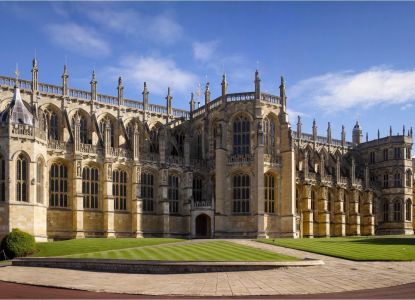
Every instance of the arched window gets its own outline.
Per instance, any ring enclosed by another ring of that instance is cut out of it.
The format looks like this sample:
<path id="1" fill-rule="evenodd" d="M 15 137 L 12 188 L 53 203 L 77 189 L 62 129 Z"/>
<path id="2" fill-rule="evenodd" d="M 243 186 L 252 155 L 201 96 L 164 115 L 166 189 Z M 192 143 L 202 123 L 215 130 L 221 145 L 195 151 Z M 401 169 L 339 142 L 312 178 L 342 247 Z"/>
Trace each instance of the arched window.
<path id="1" fill-rule="evenodd" d="M 394 176 L 394 187 L 401 187 L 401 174 L 399 173 L 395 173 Z"/>
<path id="2" fill-rule="evenodd" d="M 266 117 L 263 122 L 264 143 L 264 153 L 269 155 L 273 155 L 275 151 L 275 123 L 273 119 Z"/>
<path id="3" fill-rule="evenodd" d="M 153 174 L 149 173 L 141 173 L 141 197 L 143 201 L 143 211 L 146 212 L 150 212 L 154 211 L 154 178 Z"/>
<path id="4" fill-rule="evenodd" d="M 179 211 L 179 180 L 178 176 L 173 175 L 169 175 L 168 178 L 168 191 L 169 211 L 171 213 L 178 213 Z"/>
<path id="5" fill-rule="evenodd" d="M 6 162 L 2 156 L 0 156 L 0 201 L 2 202 L 6 201 L 5 197 L 6 193 L 5 188 L 6 190 Z"/>
<path id="6" fill-rule="evenodd" d="M 105 141 L 105 135 L 106 131 L 105 130 L 107 125 L 107 121 L 109 123 L 110 139 L 110 146 L 113 147 L 114 147 L 115 143 L 115 133 L 114 126 L 112 122 L 106 119 L 102 119 L 100 123 L 100 129 L 101 135 L 104 141 Z"/>
<path id="7" fill-rule="evenodd" d="M 396 222 L 401 221 L 401 204 L 399 200 L 396 200 L 394 203 L 394 221 Z"/>
<path id="8" fill-rule="evenodd" d="M 202 179 L 198 177 L 194 177 L 196 178 L 193 178 L 193 197 L 194 203 L 203 201 L 202 200 Z"/>
<path id="9" fill-rule="evenodd" d="M 406 187 L 411 187 L 412 185 L 412 173 L 410 169 L 409 168 L 406 172 Z"/>
<path id="10" fill-rule="evenodd" d="M 247 118 L 242 116 L 236 119 L 233 124 L 233 154 L 238 155 L 245 155 L 250 153 L 250 124 Z"/>
<path id="11" fill-rule="evenodd" d="M 244 174 L 240 174 L 233 177 L 233 213 L 249 213 L 250 209 L 250 180 L 249 175 Z"/>
<path id="12" fill-rule="evenodd" d="M 68 207 L 68 170 L 66 166 L 59 162 L 51 164 L 50 173 L 50 184 L 49 205 L 53 207 Z"/>
<path id="13" fill-rule="evenodd" d="M 386 172 L 383 176 L 383 188 L 388 188 L 389 178 L 388 174 Z"/>
<path id="14" fill-rule="evenodd" d="M 37 162 L 36 169 L 37 167 L 36 174 L 36 183 L 37 201 L 38 203 L 42 203 L 44 202 L 43 197 L 44 185 L 43 180 L 44 182 L 44 177 L 43 173 L 44 165 L 42 159 L 39 158 Z"/>
<path id="15" fill-rule="evenodd" d="M 26 157 L 22 154 L 20 154 L 17 159 L 16 166 L 16 200 L 19 201 L 28 202 L 28 194 L 27 196 L 28 188 L 28 180 L 29 176 L 28 171 L 28 162 Z"/>
<path id="16" fill-rule="evenodd" d="M 203 132 L 199 131 L 196 133 L 196 137 L 195 154 L 195 158 L 198 159 L 202 159 L 202 133 Z"/>
<path id="17" fill-rule="evenodd" d="M 410 199 L 407 199 L 406 202 L 405 213 L 406 211 L 406 221 L 411 221 L 412 217 L 412 204 Z"/>
<path id="18" fill-rule="evenodd" d="M 117 210 L 127 210 L 127 172 L 126 172 L 122 170 L 114 170 L 112 176 L 113 185 L 112 186 L 112 191 L 114 198 L 114 209 Z"/>
<path id="19" fill-rule="evenodd" d="M 84 208 L 93 209 L 98 209 L 99 205 L 99 173 L 98 169 L 94 167 L 89 167 L 87 166 L 83 168 L 82 177 L 82 190 L 83 196 Z"/>
<path id="20" fill-rule="evenodd" d="M 267 213 L 274 213 L 275 211 L 275 201 L 276 197 L 275 188 L 275 176 L 267 172 L 264 176 L 264 188 L 265 194 L 264 205 L 265 203 L 264 211 Z"/>
<path id="21" fill-rule="evenodd" d="M 181 132 L 179 132 L 174 135 L 174 143 L 172 143 L 171 154 L 171 155 L 178 156 L 183 156 L 184 154 L 184 141 L 185 137 L 183 133 Z"/>
<path id="22" fill-rule="evenodd" d="M 386 200 L 384 200 L 383 205 L 383 220 L 384 222 L 388 222 L 389 220 L 389 202 Z"/>
<path id="23" fill-rule="evenodd" d="M 89 139 L 87 119 L 85 117 L 81 116 L 80 119 L 80 142 L 84 144 L 89 144 L 91 143 Z"/>
<path id="24" fill-rule="evenodd" d="M 59 140 L 59 126 L 58 117 L 56 113 L 52 111 L 53 112 L 50 112 L 47 121 L 48 119 L 48 135 L 49 139 L 55 140 Z"/>

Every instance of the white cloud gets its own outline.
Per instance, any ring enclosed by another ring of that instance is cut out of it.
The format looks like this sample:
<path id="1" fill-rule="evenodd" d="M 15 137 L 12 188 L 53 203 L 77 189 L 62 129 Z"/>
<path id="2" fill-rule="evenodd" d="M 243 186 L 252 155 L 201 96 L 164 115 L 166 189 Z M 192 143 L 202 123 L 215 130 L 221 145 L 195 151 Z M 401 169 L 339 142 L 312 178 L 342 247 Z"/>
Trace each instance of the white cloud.
<path id="1" fill-rule="evenodd" d="M 320 108 L 327 112 L 332 112 L 339 111 L 356 107 L 363 108 L 368 108 L 377 105 L 402 105 L 415 101 L 415 70 L 396 70 L 383 67 L 376 67 L 359 73 L 348 71 L 344 72 L 332 73 L 314 77 L 301 81 L 290 89 L 290 98 L 299 99 L 305 99 L 309 103 L 315 103 Z"/>
<path id="2" fill-rule="evenodd" d="M 194 58 L 197 60 L 203 61 L 209 61 L 217 48 L 218 44 L 218 41 L 214 40 L 213 41 L 203 42 L 194 42 L 192 46 Z"/>
<path id="3" fill-rule="evenodd" d="M 173 92 L 186 92 L 190 91 L 197 81 L 197 77 L 193 73 L 183 70 L 176 66 L 175 62 L 172 59 L 147 56 L 127 56 L 122 58 L 118 66 L 108 68 L 103 72 L 116 79 L 120 74 L 122 76 L 124 81 L 136 85 L 145 81 L 147 82 L 150 92 L 161 95 L 166 94 L 168 85 L 171 87 Z"/>
<path id="4" fill-rule="evenodd" d="M 66 50 L 75 52 L 88 57 L 101 57 L 109 55 L 111 51 L 110 46 L 105 40 L 101 38 L 97 32 L 93 29 L 88 27 L 84 27 L 74 23 L 68 23 L 60 24 L 54 23 L 56 24 L 49 24 L 45 26 L 45 30 L 52 42 L 66 49 Z"/>
<path id="5" fill-rule="evenodd" d="M 296 130 L 294 125 L 297 124 L 298 118 L 298 116 L 302 117 L 306 116 L 310 116 L 308 114 L 298 111 L 287 108 L 287 113 L 289 117 L 289 121 L 292 126 L 293 130 Z"/>
<path id="6" fill-rule="evenodd" d="M 135 37 L 142 38 L 164 44 L 171 44 L 177 41 L 182 36 L 183 30 L 180 24 L 175 21 L 173 17 L 166 13 L 164 13 L 157 15 L 145 15 L 137 11 L 117 10 L 107 8 L 99 10 L 90 10 L 86 12 L 86 16 L 94 22 L 113 31 L 128 35 Z"/>

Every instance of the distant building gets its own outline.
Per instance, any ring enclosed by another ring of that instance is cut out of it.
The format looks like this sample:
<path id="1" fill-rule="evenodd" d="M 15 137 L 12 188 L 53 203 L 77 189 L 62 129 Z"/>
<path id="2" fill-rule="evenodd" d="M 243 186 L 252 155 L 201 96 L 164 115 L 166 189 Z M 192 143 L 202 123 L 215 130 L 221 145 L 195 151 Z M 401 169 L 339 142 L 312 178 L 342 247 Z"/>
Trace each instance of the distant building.
<path id="1" fill-rule="evenodd" d="M 142 102 L 124 99 L 122 79 L 118 81 L 118 95 L 114 97 L 97 93 L 97 79 L 93 72 L 90 92 L 69 88 L 68 71 L 65 65 L 61 86 L 38 83 L 38 64 L 33 60 L 32 81 L 11 78 L 0 76 L 0 236 L 18 227 L 35 235 L 37 240 L 91 237 L 134 236 L 223 237 L 310 237 L 386 234 L 414 234 L 412 146 L 412 129 L 401 134 L 362 142 L 362 131 L 357 122 L 352 133 L 352 142 L 347 142 L 344 127 L 339 141 L 332 138 L 330 124 L 324 137 L 318 135 L 315 120 L 311 134 L 303 133 L 300 117 L 293 132 L 288 121 L 285 85 L 282 78 L 278 97 L 261 91 L 259 73 L 255 74 L 255 91 L 245 93 L 228 93 L 226 76 L 222 77 L 222 94 L 212 101 L 208 83 L 205 90 L 203 106 L 197 109 L 192 95 L 189 111 L 174 109 L 169 88 L 165 106 L 150 104 L 148 98 L 149 92 L 145 83 Z"/>

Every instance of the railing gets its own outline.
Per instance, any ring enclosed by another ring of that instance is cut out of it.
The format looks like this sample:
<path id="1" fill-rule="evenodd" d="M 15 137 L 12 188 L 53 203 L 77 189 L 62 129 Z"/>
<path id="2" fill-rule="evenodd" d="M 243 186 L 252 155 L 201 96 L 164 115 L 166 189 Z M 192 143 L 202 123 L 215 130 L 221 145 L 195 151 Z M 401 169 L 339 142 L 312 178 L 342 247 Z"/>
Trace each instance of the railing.
<path id="1" fill-rule="evenodd" d="M 110 154 L 111 156 L 122 157 L 132 157 L 132 151 L 128 149 L 122 148 L 117 148 L 111 147 L 110 150 Z"/>
<path id="2" fill-rule="evenodd" d="M 280 97 L 265 93 L 261 93 L 261 100 L 264 101 L 269 102 L 275 104 L 281 104 Z"/>
<path id="3" fill-rule="evenodd" d="M 264 162 L 272 164 L 280 164 L 281 162 L 281 157 L 279 155 L 275 154 L 264 154 Z"/>
<path id="4" fill-rule="evenodd" d="M 175 109 L 173 108 L 172 110 L 173 116 L 178 117 L 185 117 L 183 118 L 188 119 L 189 117 L 189 112 L 188 112 L 184 110 L 179 109 Z"/>
<path id="5" fill-rule="evenodd" d="M 196 208 L 211 208 L 212 206 L 212 201 L 210 200 L 203 200 L 201 201 L 194 201 L 193 203 L 193 207 Z"/>
<path id="6" fill-rule="evenodd" d="M 81 90 L 73 89 L 69 89 L 68 92 L 69 96 L 74 98 L 78 98 L 86 100 L 91 100 L 92 96 L 90 92 L 83 91 Z"/>
<path id="7" fill-rule="evenodd" d="M 100 94 L 97 94 L 97 100 L 98 102 L 113 105 L 118 105 L 118 99 L 117 97 Z"/>
<path id="8" fill-rule="evenodd" d="M 166 107 L 154 104 L 149 104 L 148 106 L 148 110 L 152 112 L 163 114 L 167 114 L 167 109 Z"/>
<path id="9" fill-rule="evenodd" d="M 32 136 L 33 138 L 33 131 L 34 127 L 29 125 L 19 124 L 11 124 L 11 134 L 15 135 L 28 136 Z"/>
<path id="10" fill-rule="evenodd" d="M 228 156 L 228 164 L 233 165 L 240 165 L 249 164 L 254 161 L 254 156 L 251 154 L 233 154 Z"/>
<path id="11" fill-rule="evenodd" d="M 340 176 L 340 178 L 337 178 L 337 184 L 342 185 L 348 185 L 349 180 L 347 179 L 349 178 Z"/>
<path id="12" fill-rule="evenodd" d="M 255 93 L 253 92 L 246 92 L 244 93 L 239 93 L 227 94 L 226 96 L 226 100 L 227 102 L 244 101 L 248 101 L 255 100 Z"/>
<path id="13" fill-rule="evenodd" d="M 80 151 L 82 152 L 94 154 L 98 154 L 98 150 L 99 150 L 97 146 L 95 145 L 90 144 L 86 144 L 80 143 Z"/>
<path id="14" fill-rule="evenodd" d="M 54 94 L 61 95 L 63 94 L 63 90 L 62 87 L 57 86 L 49 84 L 39 83 L 38 86 L 38 90 L 41 92 L 49 94 Z"/>
<path id="15" fill-rule="evenodd" d="M 316 136 L 316 138 L 315 140 L 312 134 L 305 133 L 301 133 L 300 137 L 298 137 L 298 135 L 297 131 L 292 131 L 292 137 L 295 139 L 300 139 L 304 141 L 308 141 L 315 142 L 323 144 L 328 144 L 336 146 L 340 146 L 343 147 L 342 142 L 341 140 L 336 139 L 332 139 L 330 144 L 329 142 L 327 138 L 327 137 L 320 136 Z M 344 147 L 349 147 L 353 146 L 353 143 L 352 142 L 348 142 L 346 141 L 344 145 Z"/>
<path id="16" fill-rule="evenodd" d="M 126 99 L 124 99 L 124 105 L 128 107 L 142 110 L 144 107 L 143 108 L 143 104 L 142 102 Z"/>
<path id="17" fill-rule="evenodd" d="M 56 140 L 49 140 L 48 145 L 48 149 L 59 150 L 65 150 L 67 146 L 67 143 Z"/>
<path id="18" fill-rule="evenodd" d="M 183 157 L 179 156 L 175 156 L 171 155 L 167 157 L 166 162 L 170 164 L 172 164 L 183 165 L 184 161 Z"/>
<path id="19" fill-rule="evenodd" d="M 150 162 L 158 162 L 159 160 L 159 154 L 157 153 L 141 153 L 140 158 L 140 160 Z"/>

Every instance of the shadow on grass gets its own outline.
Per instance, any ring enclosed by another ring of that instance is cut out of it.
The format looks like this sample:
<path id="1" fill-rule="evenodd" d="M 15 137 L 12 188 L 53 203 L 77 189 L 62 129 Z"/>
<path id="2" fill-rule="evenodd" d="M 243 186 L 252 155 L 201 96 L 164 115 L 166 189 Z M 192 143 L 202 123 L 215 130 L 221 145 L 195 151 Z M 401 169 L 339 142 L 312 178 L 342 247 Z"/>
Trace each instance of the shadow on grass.
<path id="1" fill-rule="evenodd" d="M 385 245 L 383 246 L 390 245 L 411 245 L 415 246 L 415 238 L 368 238 L 366 239 L 361 239 L 351 240 L 348 242 L 355 243 L 365 244 L 378 245 Z"/>

